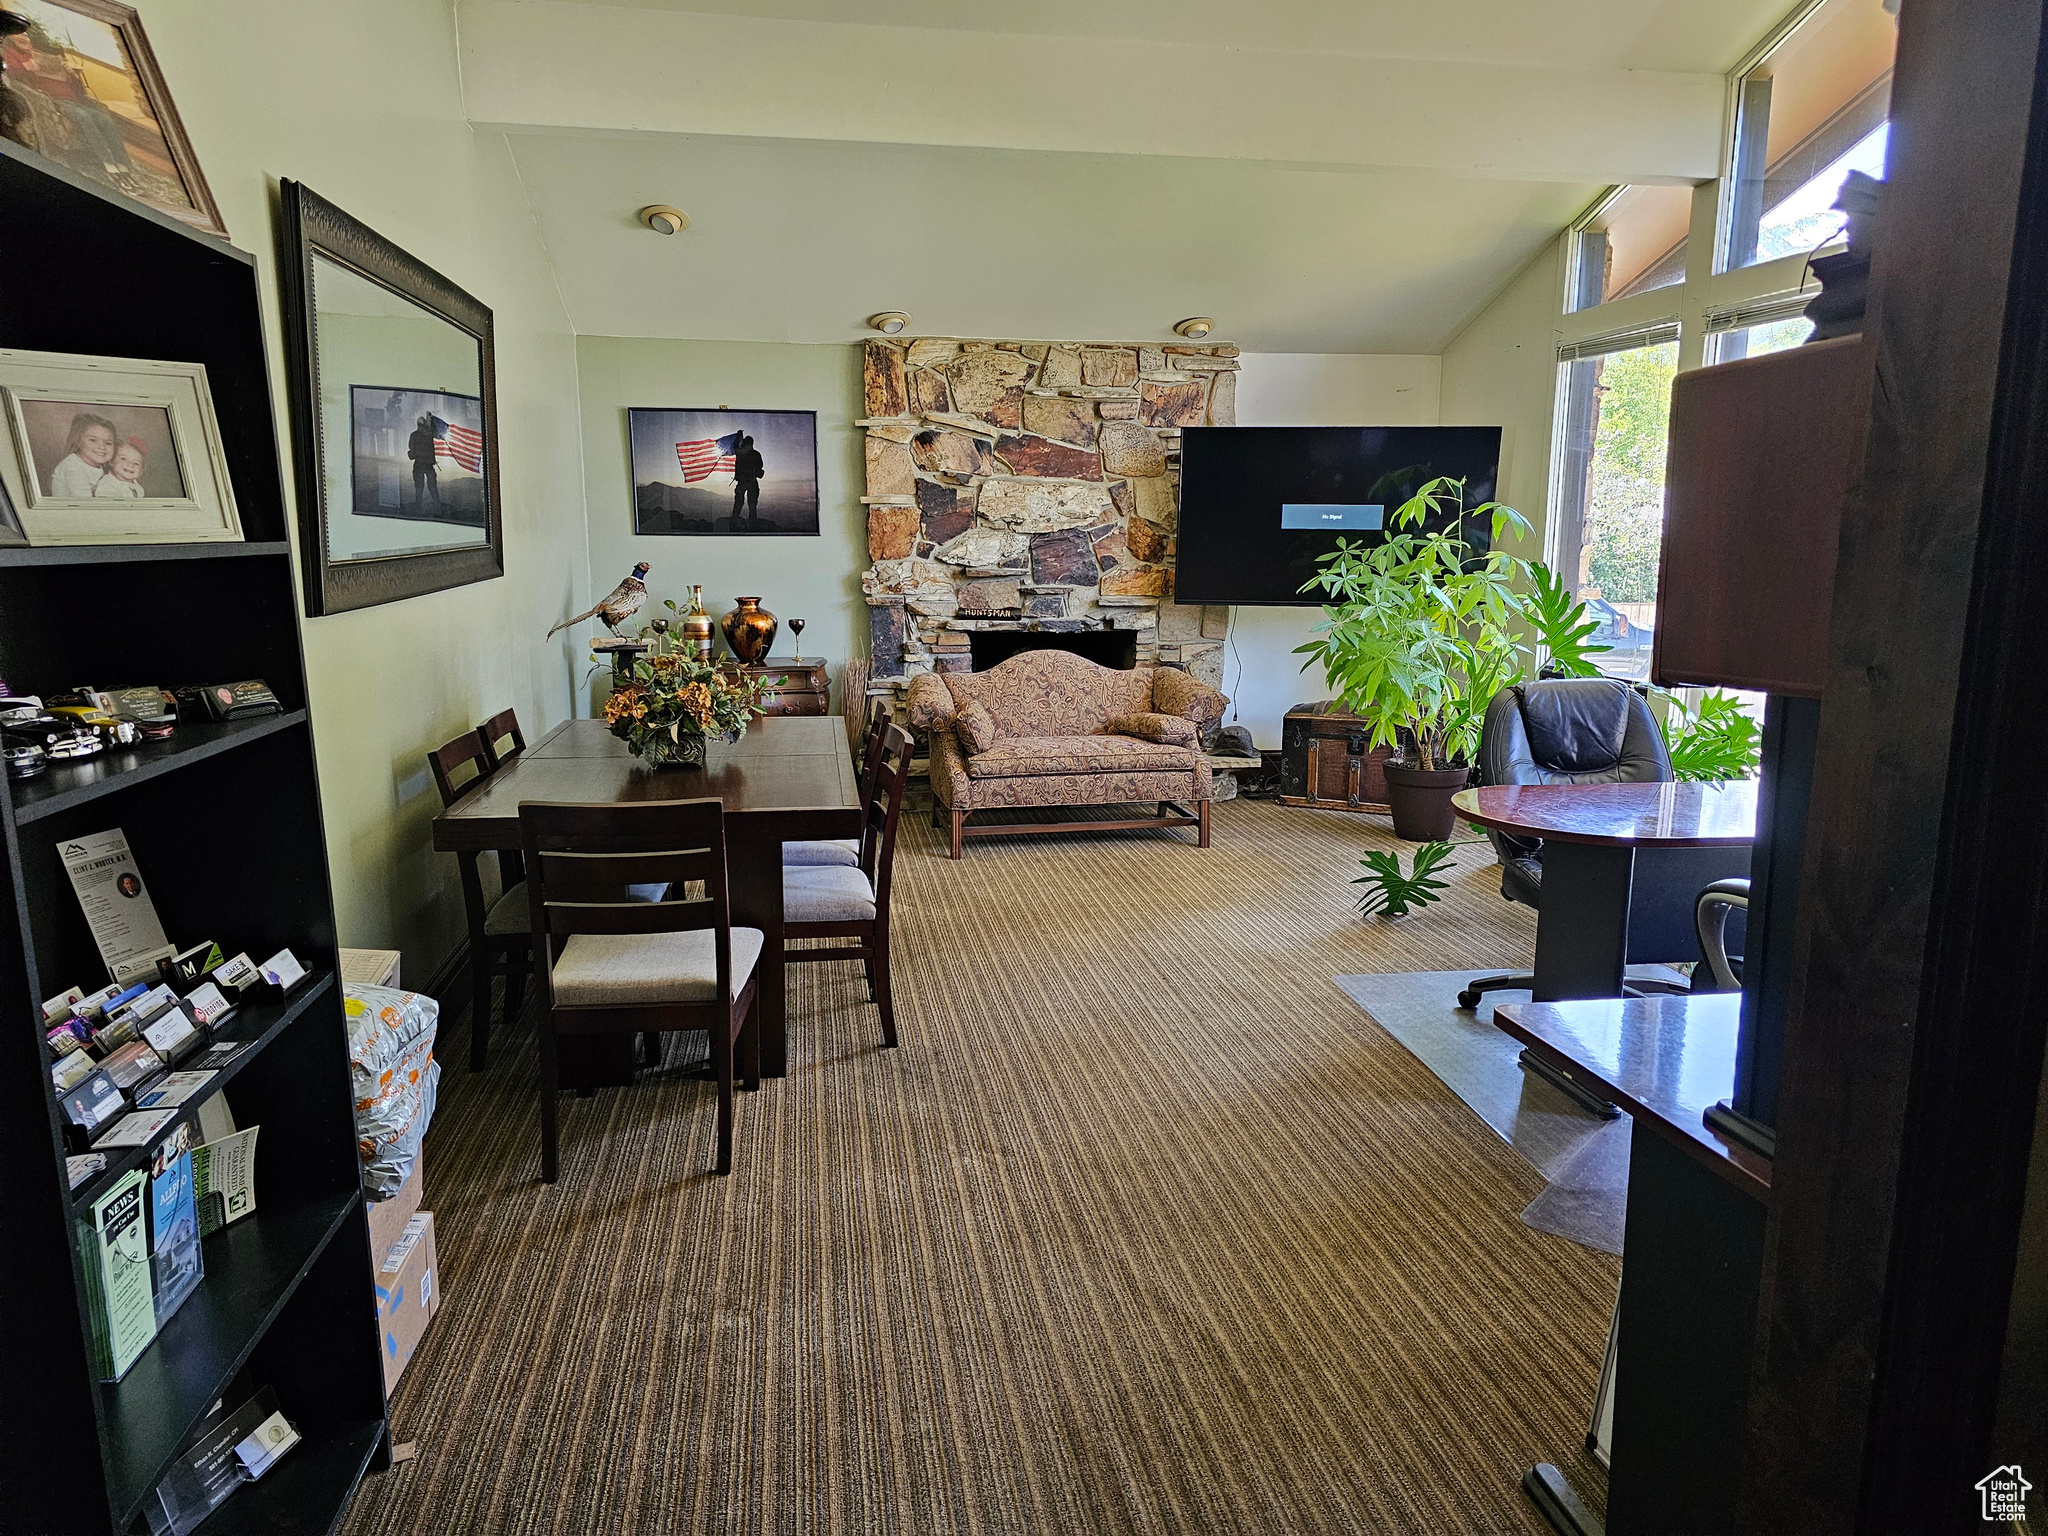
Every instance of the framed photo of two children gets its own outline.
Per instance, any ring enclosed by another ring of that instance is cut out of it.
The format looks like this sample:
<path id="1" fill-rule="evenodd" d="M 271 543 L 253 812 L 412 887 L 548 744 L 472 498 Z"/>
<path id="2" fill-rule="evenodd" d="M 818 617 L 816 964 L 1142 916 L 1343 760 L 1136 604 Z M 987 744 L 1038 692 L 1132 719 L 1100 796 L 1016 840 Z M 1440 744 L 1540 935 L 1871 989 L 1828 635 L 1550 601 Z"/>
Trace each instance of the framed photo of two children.
<path id="1" fill-rule="evenodd" d="M 58 545 L 169 542 L 240 541 L 243 536 L 203 364 L 0 350 L 0 507 L 10 503 L 21 528 L 11 540 L 0 516 L 0 542 Z"/>

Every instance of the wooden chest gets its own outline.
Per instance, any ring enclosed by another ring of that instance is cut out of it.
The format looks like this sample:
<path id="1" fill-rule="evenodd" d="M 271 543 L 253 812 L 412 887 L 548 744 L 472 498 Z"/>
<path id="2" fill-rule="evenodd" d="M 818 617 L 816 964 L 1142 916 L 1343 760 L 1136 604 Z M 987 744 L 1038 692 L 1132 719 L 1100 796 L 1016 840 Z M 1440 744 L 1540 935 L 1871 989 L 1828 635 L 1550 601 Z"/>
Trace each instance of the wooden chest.
<path id="1" fill-rule="evenodd" d="M 759 705 L 760 715 L 791 716 L 823 716 L 829 713 L 829 687 L 826 660 L 808 657 L 798 661 L 771 657 L 761 663 L 740 668 L 745 674 L 768 685 Z"/>
<path id="2" fill-rule="evenodd" d="M 1294 705 L 1283 720 L 1281 804 L 1382 814 L 1388 811 L 1382 767 L 1395 753 L 1392 747 L 1369 748 L 1367 728 L 1357 717 L 1343 711 L 1335 700 Z"/>

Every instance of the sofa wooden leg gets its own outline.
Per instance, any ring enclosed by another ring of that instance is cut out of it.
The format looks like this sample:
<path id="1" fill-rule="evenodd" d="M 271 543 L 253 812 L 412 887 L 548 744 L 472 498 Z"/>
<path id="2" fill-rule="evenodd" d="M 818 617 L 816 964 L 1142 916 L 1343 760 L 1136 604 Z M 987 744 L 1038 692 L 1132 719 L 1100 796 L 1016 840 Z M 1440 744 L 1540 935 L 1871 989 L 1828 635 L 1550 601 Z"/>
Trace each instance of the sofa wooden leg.
<path id="1" fill-rule="evenodd" d="M 1198 833 L 1198 847 L 1205 849 L 1211 847 L 1210 814 L 1210 802 L 1202 801 L 1197 803 Z"/>
<path id="2" fill-rule="evenodd" d="M 964 831 L 964 824 L 967 812 L 955 808 L 951 813 L 951 840 L 950 859 L 957 861 L 963 859 Z"/>

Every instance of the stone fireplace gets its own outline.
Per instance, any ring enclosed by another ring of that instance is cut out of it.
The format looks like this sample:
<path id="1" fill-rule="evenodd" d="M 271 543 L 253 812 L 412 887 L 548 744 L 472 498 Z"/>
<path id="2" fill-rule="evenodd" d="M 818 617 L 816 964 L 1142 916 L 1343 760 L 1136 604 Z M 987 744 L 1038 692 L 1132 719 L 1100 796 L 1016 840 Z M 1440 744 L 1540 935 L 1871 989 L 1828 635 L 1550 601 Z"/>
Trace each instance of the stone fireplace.
<path id="1" fill-rule="evenodd" d="M 1226 611 L 1173 602 L 1180 432 L 1189 425 L 1233 425 L 1238 350 L 1225 344 L 1055 343 L 933 339 L 868 341 L 864 358 L 866 495 L 870 564 L 861 581 L 871 617 L 866 693 L 896 701 L 920 672 L 969 670 L 976 633 L 1084 634 L 1105 629 L 1129 633 L 1136 664 L 1177 665 L 1220 688 Z"/>
<path id="2" fill-rule="evenodd" d="M 1137 666 L 1136 632 L 1128 629 L 1107 628 L 1074 632 L 1048 632 L 1021 630 L 984 630 L 969 633 L 969 670 L 985 671 L 1023 650 L 1062 649 L 1105 667 L 1127 670 Z"/>

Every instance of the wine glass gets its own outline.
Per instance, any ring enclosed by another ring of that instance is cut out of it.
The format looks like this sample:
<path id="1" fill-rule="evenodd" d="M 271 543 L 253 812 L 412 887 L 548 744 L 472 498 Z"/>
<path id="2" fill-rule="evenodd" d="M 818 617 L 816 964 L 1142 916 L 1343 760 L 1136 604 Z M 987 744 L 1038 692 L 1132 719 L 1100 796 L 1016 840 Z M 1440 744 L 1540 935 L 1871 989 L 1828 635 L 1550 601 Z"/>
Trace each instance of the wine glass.
<path id="1" fill-rule="evenodd" d="M 793 638 L 793 643 L 795 650 L 792 660 L 801 662 L 800 648 L 801 634 L 807 622 L 802 618 L 791 618 L 788 622 Z"/>

